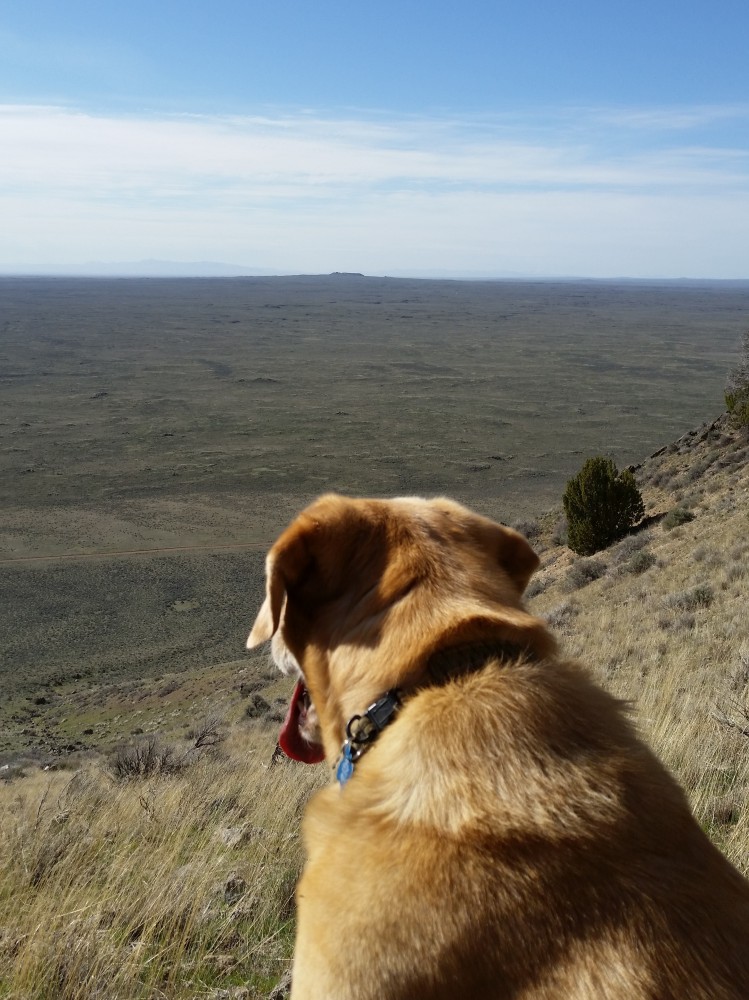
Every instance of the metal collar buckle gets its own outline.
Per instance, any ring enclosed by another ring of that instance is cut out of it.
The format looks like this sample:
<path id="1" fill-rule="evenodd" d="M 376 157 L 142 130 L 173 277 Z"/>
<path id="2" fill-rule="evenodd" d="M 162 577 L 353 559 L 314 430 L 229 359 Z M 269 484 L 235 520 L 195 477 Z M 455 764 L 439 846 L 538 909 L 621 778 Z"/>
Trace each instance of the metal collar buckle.
<path id="1" fill-rule="evenodd" d="M 398 689 L 393 689 L 372 703 L 362 715 L 353 715 L 346 725 L 346 739 L 343 744 L 336 768 L 336 778 L 342 787 L 353 774 L 355 763 L 393 719 L 402 704 Z"/>

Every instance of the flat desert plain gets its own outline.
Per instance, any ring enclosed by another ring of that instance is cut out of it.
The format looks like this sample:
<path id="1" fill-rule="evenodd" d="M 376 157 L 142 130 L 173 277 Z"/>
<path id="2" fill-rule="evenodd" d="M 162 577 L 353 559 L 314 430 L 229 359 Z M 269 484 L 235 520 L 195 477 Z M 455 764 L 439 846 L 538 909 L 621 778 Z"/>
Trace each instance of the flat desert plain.
<path id="1" fill-rule="evenodd" d="M 59 692 L 237 661 L 262 589 L 262 551 L 298 508 L 330 488 L 354 494 L 448 494 L 504 521 L 528 520 L 558 505 L 566 481 L 592 453 L 611 455 L 621 467 L 640 459 L 723 410 L 723 383 L 749 321 L 749 283 L 457 282 L 332 275 L 324 277 L 205 279 L 0 279 L 0 601 L 4 607 L 0 667 L 0 753 L 29 743 L 26 706 L 53 703 Z"/>

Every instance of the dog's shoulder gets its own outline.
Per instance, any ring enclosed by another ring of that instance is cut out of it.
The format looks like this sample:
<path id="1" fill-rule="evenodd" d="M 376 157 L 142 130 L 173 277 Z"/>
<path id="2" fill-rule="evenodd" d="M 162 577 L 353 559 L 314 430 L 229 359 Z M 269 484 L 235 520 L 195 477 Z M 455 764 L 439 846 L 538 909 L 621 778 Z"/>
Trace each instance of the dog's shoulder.
<path id="1" fill-rule="evenodd" d="M 599 835 L 603 827 L 620 823 L 634 796 L 669 797 L 675 807 L 687 809 L 682 791 L 633 731 L 625 705 L 595 685 L 581 666 L 569 661 L 529 662 L 508 665 L 489 663 L 486 668 L 449 684 L 424 688 L 407 698 L 396 723 L 381 734 L 376 746 L 357 763 L 356 778 L 343 788 L 333 786 L 317 796 L 309 812 L 310 827 L 326 837 L 328 829 L 385 821 L 403 829 L 430 828 L 445 836 L 464 836 L 487 829 L 499 841 L 508 836 L 566 837 Z"/>

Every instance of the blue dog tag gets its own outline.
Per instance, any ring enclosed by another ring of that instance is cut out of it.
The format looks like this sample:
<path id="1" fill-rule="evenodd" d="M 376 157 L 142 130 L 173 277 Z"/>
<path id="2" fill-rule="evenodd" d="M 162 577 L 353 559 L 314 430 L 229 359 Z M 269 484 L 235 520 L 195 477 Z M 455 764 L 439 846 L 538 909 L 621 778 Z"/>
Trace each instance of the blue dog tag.
<path id="1" fill-rule="evenodd" d="M 343 747 L 341 759 L 337 766 L 336 773 L 336 778 L 342 787 L 350 778 L 354 771 L 354 763 L 352 759 L 352 752 L 350 743 L 346 742 Z"/>

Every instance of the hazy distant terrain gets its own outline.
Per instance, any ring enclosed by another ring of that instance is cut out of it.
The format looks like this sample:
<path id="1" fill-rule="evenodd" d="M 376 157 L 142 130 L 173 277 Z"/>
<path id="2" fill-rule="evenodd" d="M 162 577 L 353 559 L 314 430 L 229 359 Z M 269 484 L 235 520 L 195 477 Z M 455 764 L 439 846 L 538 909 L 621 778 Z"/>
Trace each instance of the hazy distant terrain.
<path id="1" fill-rule="evenodd" d="M 262 550 L 298 507 L 323 490 L 381 494 L 446 492 L 504 520 L 529 517 L 557 504 L 566 480 L 592 452 L 610 453 L 621 465 L 636 461 L 722 409 L 722 386 L 749 314 L 749 286 L 423 281 L 338 275 L 329 277 L 154 280 L 0 279 L 0 591 L 5 609 L 0 714 L 44 683 L 78 677 L 120 677 L 236 659 L 260 593 Z M 58 557 L 99 552 L 85 560 Z"/>
<path id="2" fill-rule="evenodd" d="M 501 505 L 510 517 L 518 506 L 542 509 L 555 500 L 564 481 L 590 450 L 610 450 L 621 463 L 635 460 L 722 407 L 721 384 L 749 312 L 749 285 L 679 286 L 422 281 L 334 276 L 323 278 L 141 280 L 1 279 L 0 495 L 4 508 L 92 510 L 106 524 L 103 538 L 94 524 L 55 523 L 33 538 L 4 538 L 7 555 L 44 552 L 53 541 L 47 529 L 73 548 L 152 541 L 152 533 L 207 540 L 240 538 L 260 512 L 260 497 L 307 498 L 326 488 L 378 493 L 442 491 Z M 230 524 L 211 514 L 216 503 L 227 512 Z"/>

